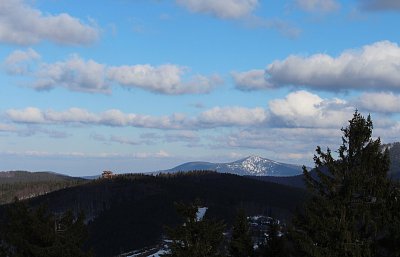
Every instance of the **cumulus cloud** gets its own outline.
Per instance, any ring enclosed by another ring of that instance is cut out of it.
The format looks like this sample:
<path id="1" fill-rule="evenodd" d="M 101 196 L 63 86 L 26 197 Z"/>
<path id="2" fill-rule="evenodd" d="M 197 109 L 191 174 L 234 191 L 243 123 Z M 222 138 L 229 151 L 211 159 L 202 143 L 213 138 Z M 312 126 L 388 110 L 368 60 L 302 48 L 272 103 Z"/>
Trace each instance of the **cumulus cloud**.
<path id="1" fill-rule="evenodd" d="M 5 115 L 12 123 L 29 124 L 46 124 L 102 126 L 149 128 L 168 130 L 180 130 L 179 133 L 167 134 L 174 140 L 178 137 L 187 142 L 199 140 L 199 136 L 193 131 L 223 127 L 240 128 L 252 127 L 273 128 L 313 128 L 336 129 L 346 125 L 348 120 L 357 108 L 363 111 L 387 113 L 400 113 L 399 104 L 400 97 L 391 93 L 365 93 L 358 97 L 346 101 L 338 98 L 322 98 L 315 94 L 303 90 L 293 92 L 282 98 L 270 100 L 267 108 L 259 107 L 252 108 L 233 106 L 215 107 L 204 111 L 194 116 L 189 116 L 179 113 L 162 116 L 156 116 L 132 113 L 125 113 L 117 109 L 110 109 L 99 113 L 95 113 L 79 108 L 71 108 L 63 111 L 43 110 L 33 107 L 22 109 L 10 109 L 5 111 Z M 145 143 L 144 141 L 132 141 L 114 138 L 110 141 L 128 144 Z M 150 134 L 148 138 L 160 140 L 161 138 L 154 134 Z M 384 120 L 378 120 L 378 124 L 384 124 L 393 125 Z"/>
<path id="2" fill-rule="evenodd" d="M 288 94 L 284 99 L 278 99 L 270 101 L 269 104 L 270 111 L 273 118 L 277 125 L 292 127 L 339 127 L 346 123 L 348 119 L 354 111 L 354 107 L 349 107 L 347 103 L 343 100 L 335 98 L 333 99 L 323 99 L 316 95 L 306 91 L 299 91 Z"/>
<path id="3" fill-rule="evenodd" d="M 300 8 L 305 11 L 312 12 L 329 12 L 336 11 L 340 7 L 339 3 L 335 0 L 295 0 L 296 5 Z"/>
<path id="4" fill-rule="evenodd" d="M 186 94 L 200 94 L 207 93 L 224 82 L 218 75 L 205 76 L 203 75 L 194 75 L 190 76 L 188 68 L 172 64 L 168 64 L 157 66 L 146 65 L 118 66 L 109 66 L 97 62 L 93 60 L 85 60 L 77 55 L 72 55 L 66 60 L 53 63 L 37 63 L 37 68 L 28 74 L 26 74 L 29 69 L 30 72 L 29 61 L 39 59 L 40 55 L 30 48 L 28 51 L 16 51 L 9 55 L 4 63 L 5 69 L 15 75 L 31 75 L 35 80 L 29 85 L 37 90 L 50 90 L 58 87 L 62 87 L 72 91 L 91 93 L 111 93 L 111 84 L 115 83 L 127 88 L 138 88 L 156 93 L 173 95 Z"/>
<path id="5" fill-rule="evenodd" d="M 196 75 L 186 82 L 182 78 L 187 68 L 169 64 L 156 67 L 149 65 L 120 66 L 116 67 L 111 67 L 108 69 L 107 76 L 109 79 L 127 87 L 136 87 L 155 92 L 165 94 L 189 94 L 208 93 L 216 86 L 222 82 L 221 78 L 214 76 L 208 77 L 200 75 Z"/>
<path id="6" fill-rule="evenodd" d="M 219 1 L 211 0 L 176 0 L 176 3 L 184 7 L 193 12 L 198 13 L 202 13 L 212 15 L 224 19 L 236 19 L 245 17 L 251 14 L 259 4 L 258 0 L 217 0 Z"/>
<path id="7" fill-rule="evenodd" d="M 31 65 L 33 61 L 40 59 L 41 57 L 36 51 L 30 48 L 25 51 L 21 50 L 16 50 L 9 55 L 5 60 L 3 64 L 7 73 L 14 75 L 23 75 L 27 73 L 31 70 L 30 65 Z"/>
<path id="8" fill-rule="evenodd" d="M 232 72 L 231 74 L 234 80 L 235 86 L 237 89 L 247 91 L 255 90 L 268 89 L 272 87 L 272 86 L 265 78 L 265 70 L 249 70 L 251 71 L 241 72 Z"/>
<path id="9" fill-rule="evenodd" d="M 0 3 L 0 42 L 15 44 L 26 45 L 34 44 L 44 40 L 47 40 L 62 44 L 86 44 L 91 43 L 99 38 L 99 30 L 94 26 L 85 24 L 78 19 L 73 17 L 68 14 L 64 13 L 56 15 L 44 15 L 40 10 L 35 9 L 28 5 L 22 0 L 2 0 Z"/>
<path id="10" fill-rule="evenodd" d="M 240 126 L 251 125 L 256 125 L 261 124 L 267 120 L 267 114 L 264 108 L 256 108 L 232 107 L 215 107 L 202 113 L 198 118 L 199 123 L 205 126 L 209 125 L 212 126 L 218 125 L 219 126 L 232 126 L 236 125 Z"/>
<path id="11" fill-rule="evenodd" d="M 36 81 L 33 83 L 33 87 L 38 90 L 49 90 L 58 87 L 63 87 L 73 91 L 76 91 L 92 93 L 110 93 L 110 87 L 105 77 L 106 66 L 98 63 L 92 60 L 85 61 L 77 55 L 73 55 L 67 60 L 63 62 L 58 62 L 50 64 L 41 63 L 39 70 L 35 72 Z"/>
<path id="12" fill-rule="evenodd" d="M 364 93 L 355 101 L 355 105 L 362 110 L 371 112 L 392 113 L 400 113 L 400 95 L 396 95 L 391 92 L 380 92 L 378 93 Z"/>
<path id="13" fill-rule="evenodd" d="M 37 108 L 31 107 L 29 107 L 22 110 L 12 109 L 10 109 L 6 111 L 6 115 L 14 122 L 21 123 L 46 123 L 46 120 L 41 110 Z"/>
<path id="14" fill-rule="evenodd" d="M 383 10 L 392 11 L 399 11 L 400 9 L 400 2 L 397 0 L 359 0 L 361 7 L 364 9 L 372 11 L 379 11 Z"/>
<path id="15" fill-rule="evenodd" d="M 344 51 L 339 57 L 333 57 L 326 54 L 316 54 L 309 57 L 305 57 L 293 55 L 283 60 L 275 61 L 269 65 L 266 71 L 267 81 L 271 84 L 277 87 L 284 86 L 303 86 L 311 88 L 333 91 L 352 89 L 361 90 L 367 89 L 392 90 L 400 90 L 400 48 L 398 44 L 387 41 L 382 41 L 369 45 L 365 45 L 359 50 L 352 50 Z"/>
<path id="16" fill-rule="evenodd" d="M 130 113 L 125 113 L 116 109 L 112 109 L 99 113 L 93 113 L 84 109 L 76 108 L 71 108 L 65 111 L 43 110 L 33 107 L 29 107 L 24 109 L 10 109 L 5 112 L 6 116 L 13 122 L 27 124 L 75 124 L 98 125 L 121 127 L 156 128 L 157 129 L 180 129 L 178 130 L 222 127 L 235 126 L 244 126 L 260 124 L 266 120 L 267 116 L 266 111 L 262 108 L 256 108 L 252 109 L 240 107 L 217 107 L 203 112 L 196 117 L 188 117 L 182 114 L 177 113 L 167 116 L 155 116 Z"/>

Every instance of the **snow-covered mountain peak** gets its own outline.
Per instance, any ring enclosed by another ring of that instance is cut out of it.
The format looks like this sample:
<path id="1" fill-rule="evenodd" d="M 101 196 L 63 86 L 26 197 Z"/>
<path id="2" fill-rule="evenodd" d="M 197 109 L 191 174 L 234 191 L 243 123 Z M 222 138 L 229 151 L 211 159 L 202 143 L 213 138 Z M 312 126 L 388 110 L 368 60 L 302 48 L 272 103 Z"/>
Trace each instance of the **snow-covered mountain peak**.
<path id="1" fill-rule="evenodd" d="M 226 165 L 231 169 L 240 169 L 251 175 L 257 175 L 269 173 L 274 173 L 273 166 L 275 166 L 277 163 L 268 159 L 263 158 L 259 156 L 253 155 L 251 155 L 244 159 L 228 164 Z"/>
<path id="2" fill-rule="evenodd" d="M 263 160 L 264 158 L 261 157 L 256 155 L 251 155 L 249 156 L 244 159 L 243 160 L 243 161 L 254 162 L 259 162 Z"/>
<path id="3" fill-rule="evenodd" d="M 223 173 L 230 173 L 239 175 L 254 176 L 289 176 L 298 175 L 302 173 L 301 166 L 281 163 L 268 159 L 256 155 L 252 155 L 242 159 L 228 163 L 216 163 L 194 162 L 186 163 L 178 166 L 170 170 L 166 170 L 169 172 L 185 171 L 194 170 L 212 170 Z"/>

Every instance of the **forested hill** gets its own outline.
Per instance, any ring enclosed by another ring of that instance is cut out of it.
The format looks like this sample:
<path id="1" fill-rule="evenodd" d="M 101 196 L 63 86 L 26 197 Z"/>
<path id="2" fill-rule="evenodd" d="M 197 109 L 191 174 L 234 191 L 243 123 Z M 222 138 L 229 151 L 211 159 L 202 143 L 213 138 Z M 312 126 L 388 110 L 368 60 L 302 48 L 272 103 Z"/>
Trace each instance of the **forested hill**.
<path id="1" fill-rule="evenodd" d="M 1 171 L 0 174 L 0 184 L 13 183 L 27 183 L 31 182 L 52 181 L 64 181 L 77 180 L 78 178 L 68 176 L 52 172 L 40 172 L 18 171 Z"/>
<path id="2" fill-rule="evenodd" d="M 157 243 L 161 239 L 165 225 L 174 225 L 180 222 L 174 208 L 174 202 L 193 202 L 198 198 L 208 209 L 206 216 L 211 218 L 222 219 L 230 225 L 238 208 L 244 208 L 250 214 L 265 214 L 275 216 L 283 219 L 290 216 L 297 206 L 303 202 L 306 194 L 303 190 L 229 174 L 223 174 L 204 171 L 168 175 L 150 176 L 137 174 L 125 175 L 120 175 L 110 179 L 98 179 L 79 186 L 53 192 L 30 200 L 31 206 L 38 206 L 45 203 L 53 212 L 61 212 L 67 209 L 84 210 L 90 220 L 89 225 L 89 246 L 94 249 L 95 256 L 113 256 L 133 249 L 137 249 Z"/>
<path id="3" fill-rule="evenodd" d="M 9 203 L 16 197 L 20 199 L 24 199 L 33 197 L 61 189 L 86 183 L 86 180 L 79 178 L 72 177 L 50 172 L 39 172 L 17 171 L 7 171 L 3 172 L 0 172 L 0 204 Z"/>

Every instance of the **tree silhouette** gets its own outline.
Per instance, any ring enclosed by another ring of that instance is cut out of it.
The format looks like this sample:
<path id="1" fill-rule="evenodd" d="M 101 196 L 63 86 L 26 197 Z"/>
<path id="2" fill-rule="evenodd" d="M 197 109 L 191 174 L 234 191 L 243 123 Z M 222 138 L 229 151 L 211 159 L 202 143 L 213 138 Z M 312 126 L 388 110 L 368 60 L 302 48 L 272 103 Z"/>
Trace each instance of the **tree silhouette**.
<path id="1" fill-rule="evenodd" d="M 2 230 L 2 237 L 1 246 L 4 256 L 21 257 L 84 257 L 91 256 L 91 254 L 83 250 L 83 243 L 85 242 L 87 235 L 86 227 L 84 223 L 84 215 L 80 214 L 76 219 L 70 210 L 56 218 L 56 216 L 49 212 L 45 206 L 41 206 L 36 209 L 31 209 L 23 202 L 17 201 L 9 206 L 6 219 L 7 223 Z"/>
<path id="2" fill-rule="evenodd" d="M 381 243 L 396 233 L 391 227 L 394 221 L 398 219 L 399 213 L 392 213 L 393 208 L 398 208 L 398 202 L 393 196 L 396 191 L 387 176 L 389 169 L 389 158 L 388 151 L 382 151 L 380 138 L 372 139 L 372 133 L 373 125 L 370 116 L 364 118 L 357 110 L 347 126 L 343 129 L 342 143 L 337 152 L 338 158 L 336 159 L 329 148 L 324 153 L 318 145 L 314 159 L 316 176 L 304 167 L 304 174 L 308 189 L 312 196 L 306 205 L 302 213 L 297 214 L 293 221 L 294 228 L 291 234 L 297 246 L 297 256 L 321 257 L 325 256 L 334 257 L 352 256 L 357 257 L 393 256 L 393 246 Z"/>
<path id="3" fill-rule="evenodd" d="M 243 209 L 240 209 L 237 214 L 233 227 L 232 236 L 230 243 L 229 251 L 231 256 L 236 257 L 249 257 L 254 256 L 253 245 L 250 233 L 250 230 L 245 212 Z"/>
<path id="4" fill-rule="evenodd" d="M 221 245 L 223 238 L 224 223 L 220 222 L 207 220 L 206 218 L 198 219 L 197 214 L 199 206 L 198 204 L 192 204 L 186 205 L 181 203 L 175 205 L 178 212 L 184 219 L 184 223 L 180 226 L 176 228 L 167 228 L 168 239 L 171 241 L 167 244 L 170 252 L 164 255 L 170 257 L 201 257 L 222 256 L 221 251 Z"/>

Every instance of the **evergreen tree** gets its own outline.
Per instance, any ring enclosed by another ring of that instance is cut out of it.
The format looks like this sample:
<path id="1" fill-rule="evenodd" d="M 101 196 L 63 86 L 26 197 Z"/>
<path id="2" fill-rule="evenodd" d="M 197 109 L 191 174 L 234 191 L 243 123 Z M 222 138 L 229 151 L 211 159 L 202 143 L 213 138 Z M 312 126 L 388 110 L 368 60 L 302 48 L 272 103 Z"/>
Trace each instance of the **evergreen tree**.
<path id="1" fill-rule="evenodd" d="M 230 246 L 229 253 L 230 251 L 230 256 L 235 257 L 249 257 L 254 256 L 253 245 L 250 233 L 250 230 L 247 218 L 244 210 L 240 209 L 237 214 L 233 228 L 231 241 L 230 242 Z"/>
<path id="2" fill-rule="evenodd" d="M 26 204 L 16 201 L 14 204 L 10 205 L 6 219 L 7 223 L 4 229 L 2 229 L 3 236 L 2 241 L 3 255 L 10 257 L 85 257 L 92 256 L 81 248 L 86 238 L 87 233 L 83 215 L 82 214 L 76 219 L 70 211 L 60 216 L 60 219 L 56 219 L 54 215 L 50 213 L 46 207 L 42 206 L 34 210 L 29 208 Z"/>
<path id="3" fill-rule="evenodd" d="M 305 181 L 312 196 L 302 212 L 293 219 L 294 228 L 291 234 L 299 250 L 295 256 L 319 257 L 362 257 L 391 256 L 392 251 L 389 246 L 385 246 L 380 242 L 385 238 L 390 237 L 392 224 L 388 223 L 388 215 L 394 215 L 398 217 L 399 213 L 391 213 L 389 206 L 397 206 L 393 202 L 391 181 L 387 178 L 389 167 L 389 158 L 388 151 L 382 151 L 380 139 L 371 139 L 373 126 L 370 116 L 365 119 L 357 110 L 347 126 L 349 127 L 343 128 L 342 144 L 337 151 L 338 159 L 334 158 L 329 147 L 325 153 L 318 146 L 314 158 L 316 175 L 304 168 Z"/>
<path id="4" fill-rule="evenodd" d="M 268 235 L 265 250 L 265 256 L 268 257 L 284 257 L 288 256 L 287 249 L 286 251 L 285 238 L 283 234 L 282 235 L 281 227 L 279 223 L 276 219 L 273 219 L 268 225 Z"/>
<path id="5" fill-rule="evenodd" d="M 167 228 L 167 233 L 169 241 L 168 246 L 170 252 L 164 255 L 170 257 L 203 257 L 222 256 L 221 245 L 223 238 L 224 224 L 221 222 L 211 221 L 204 218 L 198 219 L 197 214 L 199 205 L 195 204 L 191 204 L 187 205 L 183 204 L 176 204 L 177 211 L 184 219 L 184 223 L 180 226 L 176 228 Z"/>

